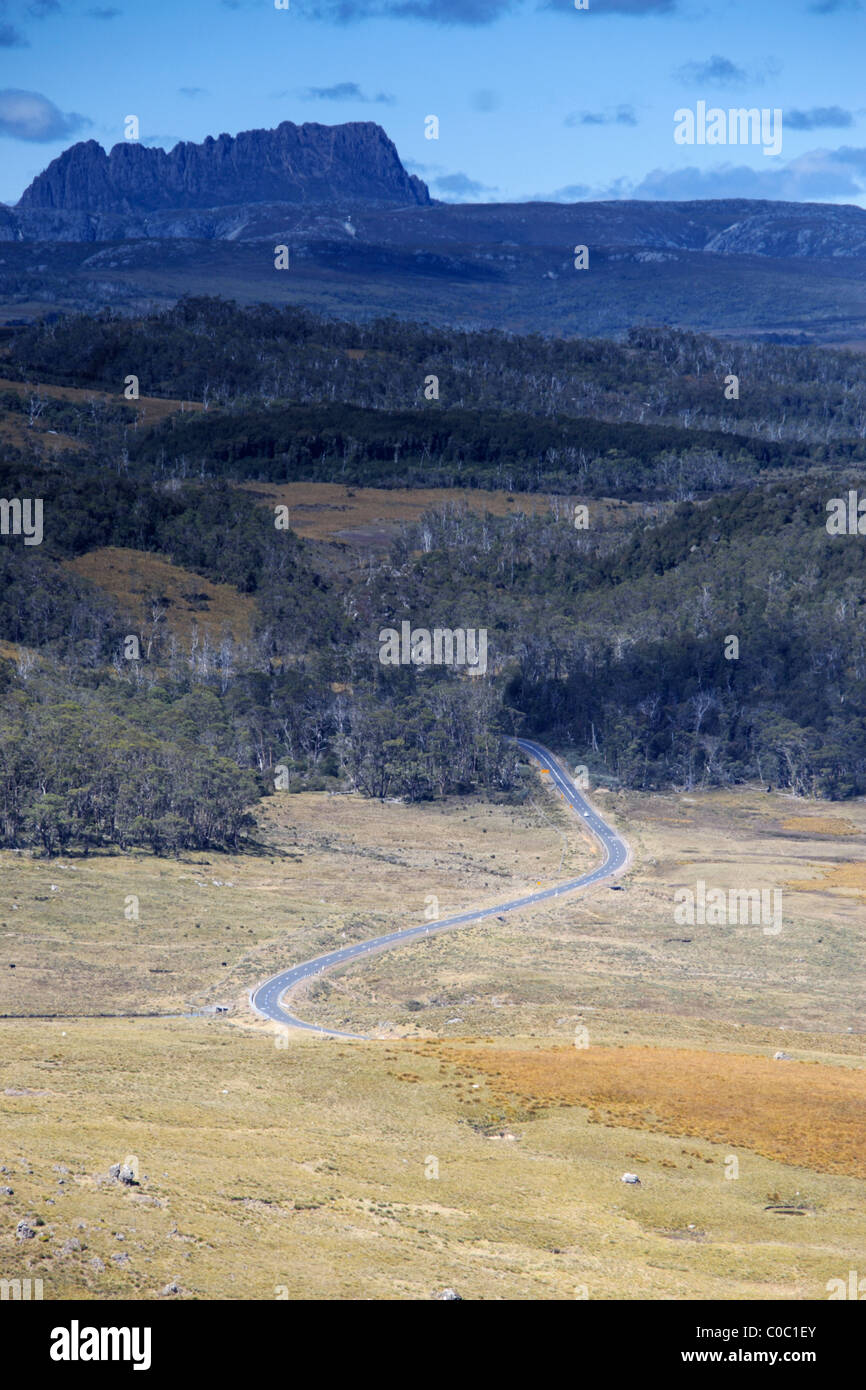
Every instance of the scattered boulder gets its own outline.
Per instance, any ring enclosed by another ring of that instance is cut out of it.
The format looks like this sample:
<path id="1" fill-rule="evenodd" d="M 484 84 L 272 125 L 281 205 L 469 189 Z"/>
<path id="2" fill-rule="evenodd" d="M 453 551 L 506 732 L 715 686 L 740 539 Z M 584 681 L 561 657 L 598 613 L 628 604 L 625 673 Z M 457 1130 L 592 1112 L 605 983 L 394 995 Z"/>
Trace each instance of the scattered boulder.
<path id="1" fill-rule="evenodd" d="M 636 1175 L 628 1172 L 622 1175 L 621 1180 L 624 1183 L 632 1185 L 641 1185 L 641 1179 Z"/>
<path id="2" fill-rule="evenodd" d="M 124 1164 L 117 1163 L 110 1166 L 109 1171 L 109 1177 L 113 1180 L 128 1186 L 138 1186 L 138 1182 L 135 1176 L 133 1169 Z"/>
<path id="3" fill-rule="evenodd" d="M 462 1296 L 452 1288 L 447 1288 L 434 1295 L 434 1300 L 441 1301 L 462 1301 Z"/>
<path id="4" fill-rule="evenodd" d="M 105 1268 L 104 1262 L 97 1256 L 95 1256 L 90 1259 L 90 1264 L 94 1271 L 98 1273 L 104 1272 Z"/>
<path id="5" fill-rule="evenodd" d="M 0 1188 L 0 1194 L 10 1196 L 14 1195 L 14 1189 L 8 1185 L 4 1187 Z"/>
<path id="6" fill-rule="evenodd" d="M 159 1292 L 159 1297 L 164 1297 L 176 1295 L 180 1293 L 180 1287 L 176 1281 L 172 1281 L 163 1287 Z"/>
<path id="7" fill-rule="evenodd" d="M 35 1238 L 36 1230 L 25 1220 L 23 1219 L 18 1222 L 16 1229 L 16 1239 L 23 1240 Z"/>
<path id="8" fill-rule="evenodd" d="M 790 1055 L 783 1051 L 777 1051 L 774 1055 L 774 1060 L 791 1060 Z"/>

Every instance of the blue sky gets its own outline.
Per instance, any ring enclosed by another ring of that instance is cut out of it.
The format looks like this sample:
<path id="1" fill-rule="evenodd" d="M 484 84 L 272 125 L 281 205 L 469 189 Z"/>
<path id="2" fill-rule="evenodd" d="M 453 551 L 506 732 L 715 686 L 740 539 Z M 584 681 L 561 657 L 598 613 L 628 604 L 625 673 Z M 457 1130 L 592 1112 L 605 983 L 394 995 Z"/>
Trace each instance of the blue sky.
<path id="1" fill-rule="evenodd" d="M 0 0 L 0 200 L 13 204 L 33 177 L 69 144 L 92 137 L 108 148 L 123 138 L 124 117 L 137 114 L 143 140 L 160 146 L 289 121 L 375 120 L 386 129 L 407 167 L 427 181 L 435 197 L 461 201 L 572 200 L 595 197 L 766 197 L 866 203 L 866 0 L 589 0 L 589 11 L 574 9 L 574 0 L 290 0 L 290 10 L 276 10 L 274 0 Z M 768 158 L 761 148 L 676 145 L 673 112 L 703 100 L 711 106 L 781 108 L 785 114 L 782 154 Z M 439 117 L 439 140 L 425 140 L 425 116 Z"/>

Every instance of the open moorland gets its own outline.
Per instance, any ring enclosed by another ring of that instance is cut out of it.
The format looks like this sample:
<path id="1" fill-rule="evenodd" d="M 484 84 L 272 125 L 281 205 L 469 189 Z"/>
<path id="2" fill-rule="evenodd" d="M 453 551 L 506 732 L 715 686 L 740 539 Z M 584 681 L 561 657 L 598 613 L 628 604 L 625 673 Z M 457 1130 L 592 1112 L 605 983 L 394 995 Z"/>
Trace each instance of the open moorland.
<path id="1" fill-rule="evenodd" d="M 865 462 L 866 360 L 858 354 L 724 340 L 644 326 L 619 343 L 442 331 L 404 323 L 344 324 L 289 309 L 186 299 L 164 316 L 79 318 L 5 330 L 0 351 L 0 484 L 5 499 L 0 572 L 0 1278 L 41 1277 L 47 1298 L 429 1298 L 449 1286 L 467 1298 L 816 1299 L 863 1262 L 865 1165 L 866 678 L 862 535 L 827 527 L 828 498 L 847 506 Z M 598 855 L 579 818 L 519 755 L 514 735 L 533 737 L 588 774 L 591 799 L 633 851 L 618 881 L 402 947 L 310 981 L 290 1001 L 298 1018 L 363 1036 L 351 1041 L 288 1031 L 253 1014 L 249 991 L 289 966 L 396 929 L 508 901 L 583 875 Z M 488 633 L 487 670 L 382 663 L 379 631 L 404 623 Z M 707 893 L 767 895 L 770 920 L 688 918 L 682 899 Z M 140 400 L 122 395 L 129 372 L 140 376 Z M 744 385 L 736 399 L 723 391 L 732 370 Z"/>
<path id="2" fill-rule="evenodd" d="M 479 803 L 409 806 L 315 793 L 271 797 L 262 810 L 259 853 L 170 860 L 143 855 L 40 860 L 3 853 L 3 1184 L 2 1275 L 42 1277 L 46 1297 L 425 1298 L 450 1285 L 469 1298 L 823 1298 L 827 1279 L 846 1276 L 862 1252 L 866 1066 L 863 1055 L 863 802 L 848 802 L 841 813 L 757 790 L 654 797 L 594 790 L 636 852 L 622 892 L 595 892 L 376 957 L 294 1000 L 302 1016 L 370 1032 L 371 1041 L 351 1043 L 287 1033 L 253 1018 L 246 991 L 285 963 L 422 918 L 431 894 L 441 915 L 472 903 L 484 905 L 580 872 L 594 856 L 578 825 L 538 777 L 521 808 Z M 783 931 L 770 937 L 756 926 L 684 929 L 673 922 L 673 889 L 700 879 L 723 888 L 745 862 L 755 885 L 783 888 Z M 110 1179 L 110 1165 L 129 1162 L 131 1185 Z M 138 921 L 123 917 L 130 894 L 138 898 Z M 620 1184 L 624 1170 L 640 1175 L 640 1188 Z M 16 1240 L 19 1220 L 36 1234 Z M 148 1012 L 172 1017 L 97 1017 Z"/>

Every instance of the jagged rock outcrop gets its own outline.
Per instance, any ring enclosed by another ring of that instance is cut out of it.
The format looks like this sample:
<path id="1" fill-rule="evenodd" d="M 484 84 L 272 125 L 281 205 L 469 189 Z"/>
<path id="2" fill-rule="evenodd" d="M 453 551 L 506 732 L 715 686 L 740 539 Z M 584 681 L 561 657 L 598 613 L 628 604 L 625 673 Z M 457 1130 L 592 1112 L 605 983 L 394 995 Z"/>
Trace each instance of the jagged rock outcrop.
<path id="1" fill-rule="evenodd" d="M 132 141 L 116 144 L 108 154 L 94 139 L 77 143 L 53 160 L 24 192 L 17 209 L 94 214 L 125 215 L 171 209 L 201 209 L 272 201 L 291 204 L 352 203 L 426 205 L 431 201 L 425 184 L 403 168 L 395 147 L 382 128 L 373 122 L 353 122 L 332 126 L 310 123 L 299 125 L 286 121 L 272 130 L 260 129 L 206 139 L 200 144 L 182 142 L 168 152 Z"/>

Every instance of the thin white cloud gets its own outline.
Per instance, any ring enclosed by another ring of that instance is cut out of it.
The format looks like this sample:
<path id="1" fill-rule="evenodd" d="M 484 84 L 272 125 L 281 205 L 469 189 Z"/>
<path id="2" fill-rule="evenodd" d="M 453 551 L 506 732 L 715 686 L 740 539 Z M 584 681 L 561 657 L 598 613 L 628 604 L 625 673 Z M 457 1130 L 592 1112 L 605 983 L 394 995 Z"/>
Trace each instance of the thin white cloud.
<path id="1" fill-rule="evenodd" d="M 78 113 L 63 113 L 46 97 L 38 93 L 17 89 L 0 89 L 0 136 L 18 140 L 43 143 L 65 139 L 92 125 L 88 118 Z"/>

